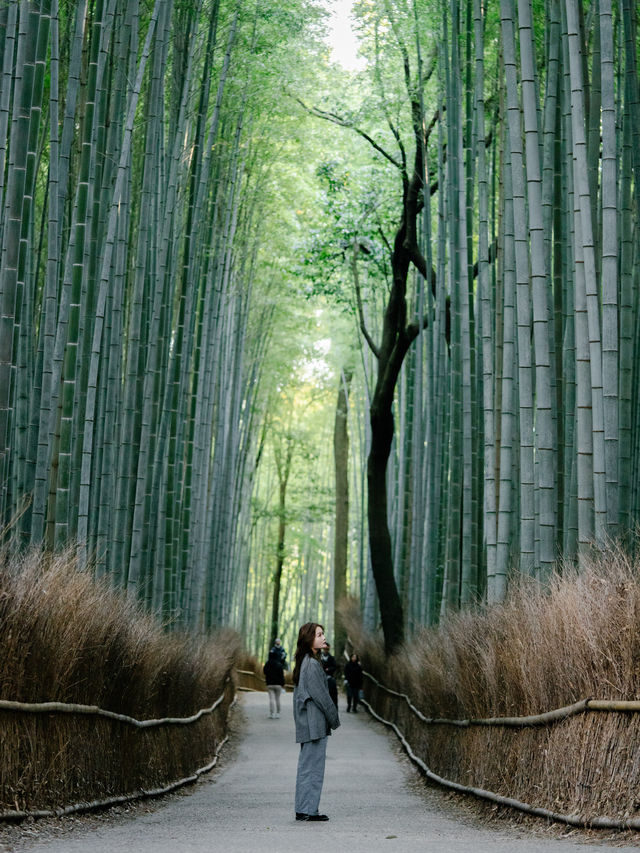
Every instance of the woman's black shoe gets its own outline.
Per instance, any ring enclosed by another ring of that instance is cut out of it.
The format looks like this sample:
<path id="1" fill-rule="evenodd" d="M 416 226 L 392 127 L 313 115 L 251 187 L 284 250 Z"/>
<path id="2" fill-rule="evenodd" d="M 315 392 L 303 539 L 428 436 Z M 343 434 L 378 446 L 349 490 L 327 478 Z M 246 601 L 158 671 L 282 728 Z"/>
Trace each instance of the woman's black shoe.
<path id="1" fill-rule="evenodd" d="M 310 815 L 303 813 L 296 813 L 296 820 L 301 821 L 329 821 L 329 816 L 322 814 L 318 814 Z"/>

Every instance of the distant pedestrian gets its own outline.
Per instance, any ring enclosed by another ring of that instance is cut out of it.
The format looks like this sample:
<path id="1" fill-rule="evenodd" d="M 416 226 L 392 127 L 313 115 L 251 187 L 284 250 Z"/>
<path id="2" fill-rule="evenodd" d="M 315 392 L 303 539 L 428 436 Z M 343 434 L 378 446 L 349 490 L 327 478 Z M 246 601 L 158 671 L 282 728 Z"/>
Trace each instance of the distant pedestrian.
<path id="1" fill-rule="evenodd" d="M 363 683 L 363 671 L 357 653 L 352 653 L 349 660 L 345 666 L 344 672 L 347 696 L 347 712 L 353 711 L 353 713 L 357 713 L 357 707 Z"/>
<path id="2" fill-rule="evenodd" d="M 283 670 L 288 670 L 287 654 L 279 638 L 274 639 L 274 644 L 270 650 L 270 654 L 272 652 L 277 655 L 279 660 L 282 665 Z"/>
<path id="3" fill-rule="evenodd" d="M 338 705 L 338 693 L 336 677 L 337 668 L 337 664 L 334 656 L 330 654 L 330 644 L 326 641 L 326 648 L 321 651 L 320 661 L 326 674 L 329 693 L 337 709 Z"/>
<path id="4" fill-rule="evenodd" d="M 272 719 L 279 718 L 280 714 L 280 696 L 284 689 L 284 670 L 280 659 L 277 654 L 271 651 L 268 659 L 263 668 L 265 678 L 269 697 L 269 707 L 270 711 L 269 716 Z"/>
<path id="5" fill-rule="evenodd" d="M 293 676 L 294 687 L 293 708 L 296 732 L 296 742 L 300 744 L 296 783 L 295 801 L 296 821 L 327 821 L 329 817 L 318 812 L 324 777 L 327 739 L 333 729 L 337 729 L 340 723 L 337 709 L 329 694 L 326 677 L 319 659 L 319 654 L 326 644 L 323 626 L 309 621 L 299 629 Z"/>

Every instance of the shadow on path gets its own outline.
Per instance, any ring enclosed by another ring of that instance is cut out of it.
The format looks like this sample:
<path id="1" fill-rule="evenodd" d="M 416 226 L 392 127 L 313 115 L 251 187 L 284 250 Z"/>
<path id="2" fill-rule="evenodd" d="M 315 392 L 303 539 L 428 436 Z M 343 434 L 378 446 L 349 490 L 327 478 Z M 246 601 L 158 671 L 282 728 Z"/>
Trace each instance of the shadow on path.
<path id="1" fill-rule="evenodd" d="M 383 728 L 371 720 L 363 709 L 356 715 L 341 712 L 342 726 L 330 737 L 321 809 L 331 817 L 328 823 L 301 823 L 294 820 L 293 796 L 298 748 L 295 744 L 290 694 L 284 695 L 281 719 L 268 719 L 268 701 L 266 693 L 246 693 L 240 697 L 247 723 L 242 740 L 235 747 L 235 761 L 225 762 L 209 781 L 194 786 L 188 795 L 168 797 L 149 812 L 136 814 L 46 841 L 23 842 L 15 849 L 56 853 L 205 853 L 295 853 L 377 853 L 384 850 L 393 853 L 553 853 L 580 848 L 586 851 L 638 851 L 637 847 L 610 846 L 604 843 L 580 845 L 576 841 L 535 837 L 520 829 L 483 827 L 471 819 L 456 819 L 453 809 L 443 809 L 437 800 L 415 792 L 405 762 L 398 759 Z"/>

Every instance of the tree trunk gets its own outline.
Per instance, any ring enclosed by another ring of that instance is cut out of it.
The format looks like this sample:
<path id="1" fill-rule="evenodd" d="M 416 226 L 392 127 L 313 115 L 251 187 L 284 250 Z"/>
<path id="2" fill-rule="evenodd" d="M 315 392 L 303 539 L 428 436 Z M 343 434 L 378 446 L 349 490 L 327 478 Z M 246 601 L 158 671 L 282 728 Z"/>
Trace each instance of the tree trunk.
<path id="1" fill-rule="evenodd" d="M 286 516 L 286 493 L 291 467 L 291 463 L 293 452 L 293 440 L 290 435 L 286 440 L 285 460 L 283 460 L 276 453 L 276 462 L 278 471 L 279 489 L 278 527 L 276 567 L 274 575 L 274 586 L 273 590 L 270 647 L 278 635 L 281 583 L 285 552 Z"/>
<path id="2" fill-rule="evenodd" d="M 385 314 L 381 348 L 378 354 L 378 370 L 376 384 L 370 408 L 371 444 L 367 463 L 368 511 L 369 540 L 371 565 L 379 600 L 380 613 L 386 651 L 391 654 L 404 640 L 404 614 L 394 575 L 393 554 L 388 522 L 386 473 L 394 435 L 393 399 L 400 369 L 410 341 L 404 327 L 406 312 L 405 296 L 409 262 L 403 249 L 404 227 L 400 226 L 397 234 L 392 258 L 393 284 Z"/>
<path id="3" fill-rule="evenodd" d="M 346 644 L 346 631 L 339 616 L 338 605 L 347 595 L 347 571 L 349 512 L 349 441 L 347 419 L 349 390 L 352 377 L 352 371 L 346 368 L 341 374 L 335 414 L 334 437 L 335 486 L 334 576 L 334 648 L 339 655 Z"/>

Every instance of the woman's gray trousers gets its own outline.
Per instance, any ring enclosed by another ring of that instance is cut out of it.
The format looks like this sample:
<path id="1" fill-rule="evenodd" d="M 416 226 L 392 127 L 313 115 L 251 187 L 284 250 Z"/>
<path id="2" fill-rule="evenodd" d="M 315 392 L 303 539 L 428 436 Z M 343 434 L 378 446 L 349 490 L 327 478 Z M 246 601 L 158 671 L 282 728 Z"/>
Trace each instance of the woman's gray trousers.
<path id="1" fill-rule="evenodd" d="M 298 761 L 295 800 L 295 813 L 317 814 L 321 795 L 324 776 L 327 741 L 327 736 L 320 739 L 302 743 Z"/>

